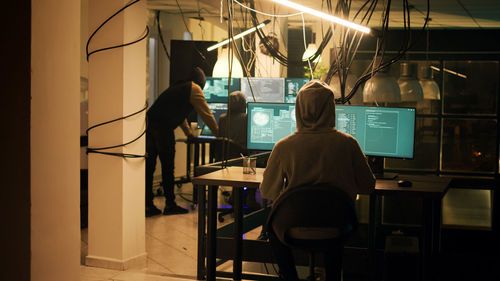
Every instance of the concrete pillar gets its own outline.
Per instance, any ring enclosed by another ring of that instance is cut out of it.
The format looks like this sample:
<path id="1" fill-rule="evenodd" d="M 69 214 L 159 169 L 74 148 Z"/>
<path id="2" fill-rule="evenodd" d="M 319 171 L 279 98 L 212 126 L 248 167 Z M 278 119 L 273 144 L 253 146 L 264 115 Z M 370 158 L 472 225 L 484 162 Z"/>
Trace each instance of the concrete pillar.
<path id="1" fill-rule="evenodd" d="M 89 221 L 88 230 L 89 242 L 86 265 L 121 270 L 146 265 L 145 238 L 145 203 L 144 180 L 145 162 L 143 158 L 124 158 L 92 153 L 88 155 L 89 177 Z M 146 90 L 146 39 L 132 45 L 92 54 L 89 59 L 89 127 L 104 122 L 136 112 L 144 107 L 147 95 Z M 145 1 L 139 1 L 113 18 L 94 36 L 89 47 L 89 51 L 126 43 L 139 39 L 145 34 L 147 14 Z M 145 129 L 145 112 L 133 117 L 96 128 L 89 132 L 89 148 L 104 147 L 125 143 L 139 136 Z M 89 35 L 110 16 L 130 2 L 129 0 L 89 0 Z M 145 154 L 145 136 L 137 141 L 124 147 L 107 150 L 109 152 L 139 154 Z"/>

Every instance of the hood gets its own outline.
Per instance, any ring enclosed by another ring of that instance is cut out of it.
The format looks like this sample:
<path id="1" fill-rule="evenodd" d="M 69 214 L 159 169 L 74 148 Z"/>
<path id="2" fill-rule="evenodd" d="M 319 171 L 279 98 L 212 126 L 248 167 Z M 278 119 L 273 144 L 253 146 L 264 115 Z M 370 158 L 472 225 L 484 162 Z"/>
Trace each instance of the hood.
<path id="1" fill-rule="evenodd" d="M 325 83 L 319 80 L 312 80 L 303 86 L 298 93 L 296 101 L 296 106 L 295 110 L 296 116 L 296 123 L 297 131 L 300 131 L 328 129 L 335 127 L 335 107 L 334 94 L 331 88 Z"/>
<path id="2" fill-rule="evenodd" d="M 246 96 L 240 91 L 235 91 L 229 94 L 229 109 L 232 113 L 236 114 L 237 113 L 245 113 L 246 111 Z"/>
<path id="3" fill-rule="evenodd" d="M 198 85 L 203 89 L 205 85 L 206 81 L 206 77 L 204 71 L 199 67 L 194 67 L 191 71 L 188 80 L 192 81 Z"/>

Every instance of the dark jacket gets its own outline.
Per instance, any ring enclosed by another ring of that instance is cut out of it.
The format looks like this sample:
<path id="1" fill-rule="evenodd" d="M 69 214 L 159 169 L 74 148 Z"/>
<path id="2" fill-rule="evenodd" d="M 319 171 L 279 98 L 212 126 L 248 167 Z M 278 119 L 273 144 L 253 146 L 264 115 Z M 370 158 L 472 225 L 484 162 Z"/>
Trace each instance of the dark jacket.
<path id="1" fill-rule="evenodd" d="M 170 87 L 161 94 L 149 109 L 147 112 L 147 117 L 148 125 L 161 126 L 161 128 L 173 130 L 182 123 L 193 109 L 192 105 L 190 102 L 191 89 L 192 81 L 184 81 L 176 84 Z"/>

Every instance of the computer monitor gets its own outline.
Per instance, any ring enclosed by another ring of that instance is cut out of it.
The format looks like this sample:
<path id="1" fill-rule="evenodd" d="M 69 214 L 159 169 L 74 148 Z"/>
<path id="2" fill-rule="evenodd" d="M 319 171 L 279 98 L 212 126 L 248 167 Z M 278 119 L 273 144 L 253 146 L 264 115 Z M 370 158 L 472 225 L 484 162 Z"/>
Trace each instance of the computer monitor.
<path id="1" fill-rule="evenodd" d="M 227 78 L 211 77 L 207 77 L 205 87 L 204 85 L 203 92 L 206 100 L 210 103 L 218 103 L 227 102 L 228 97 L 229 79 Z M 238 91 L 241 89 L 240 82 L 240 78 L 231 78 L 230 92 Z"/>
<path id="2" fill-rule="evenodd" d="M 284 103 L 284 78 L 269 78 L 245 77 L 241 79 L 241 90 L 245 95 L 248 102 L 263 102 Z"/>
<path id="3" fill-rule="evenodd" d="M 222 114 L 226 113 L 228 108 L 227 103 L 208 103 L 208 106 L 212 112 L 215 118 L 217 123 L 219 123 L 219 119 Z M 212 135 L 211 131 L 210 130 L 199 115 L 198 116 L 198 128 L 202 129 L 201 135 Z"/>
<path id="4" fill-rule="evenodd" d="M 286 78 L 285 81 L 285 103 L 295 103 L 298 92 L 306 83 L 310 81 L 310 79 L 308 78 Z"/>
<path id="5" fill-rule="evenodd" d="M 347 133 L 355 137 L 364 153 L 369 156 L 375 156 L 411 159 L 414 157 L 415 110 L 415 108 L 375 107 L 364 106 L 336 105 L 336 128 L 340 131 Z"/>
<path id="6" fill-rule="evenodd" d="M 336 129 L 349 134 L 356 138 L 366 156 L 373 156 L 413 159 L 414 155 L 415 108 L 376 107 L 336 105 Z M 295 119 L 295 104 L 275 103 L 247 103 L 248 124 L 247 145 L 249 150 L 271 150 L 276 142 L 294 132 L 296 124 Z"/>
<path id="7" fill-rule="evenodd" d="M 276 142 L 294 132 L 296 127 L 295 118 L 295 104 L 277 103 L 266 103 L 256 102 L 258 103 L 248 102 L 247 107 L 248 122 L 247 131 L 247 148 L 250 150 L 271 150 Z"/>

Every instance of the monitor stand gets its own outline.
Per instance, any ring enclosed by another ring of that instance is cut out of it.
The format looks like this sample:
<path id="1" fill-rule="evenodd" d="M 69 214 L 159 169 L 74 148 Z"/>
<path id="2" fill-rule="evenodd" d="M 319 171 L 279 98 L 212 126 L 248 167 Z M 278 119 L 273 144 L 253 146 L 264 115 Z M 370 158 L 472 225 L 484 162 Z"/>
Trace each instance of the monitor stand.
<path id="1" fill-rule="evenodd" d="M 385 159 L 384 157 L 376 156 L 367 156 L 368 162 L 374 175 L 375 175 L 376 179 L 387 179 L 391 180 L 396 178 L 399 175 L 396 173 L 392 173 L 384 172 L 384 163 Z"/>

